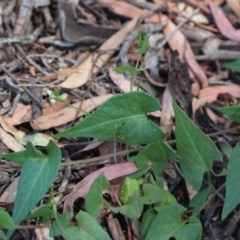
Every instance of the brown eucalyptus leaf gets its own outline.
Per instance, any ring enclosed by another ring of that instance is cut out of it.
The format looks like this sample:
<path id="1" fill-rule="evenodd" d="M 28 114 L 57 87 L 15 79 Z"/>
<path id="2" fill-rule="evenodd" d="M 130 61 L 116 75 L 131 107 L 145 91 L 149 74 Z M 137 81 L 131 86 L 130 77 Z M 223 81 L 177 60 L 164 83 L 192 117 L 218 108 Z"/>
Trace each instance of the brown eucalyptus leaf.
<path id="1" fill-rule="evenodd" d="M 89 55 L 87 59 L 80 64 L 75 70 L 75 72 L 68 77 L 60 86 L 64 88 L 72 89 L 83 85 L 87 82 L 89 77 L 91 73 L 94 74 L 98 73 L 103 65 L 109 60 L 116 50 L 121 44 L 125 39 L 129 32 L 131 32 L 135 27 L 138 20 L 138 18 L 134 18 L 134 19 L 128 22 L 123 28 L 113 35 L 105 42 L 101 46 L 96 52 L 96 53 Z M 98 53 L 103 53 L 101 54 Z"/>

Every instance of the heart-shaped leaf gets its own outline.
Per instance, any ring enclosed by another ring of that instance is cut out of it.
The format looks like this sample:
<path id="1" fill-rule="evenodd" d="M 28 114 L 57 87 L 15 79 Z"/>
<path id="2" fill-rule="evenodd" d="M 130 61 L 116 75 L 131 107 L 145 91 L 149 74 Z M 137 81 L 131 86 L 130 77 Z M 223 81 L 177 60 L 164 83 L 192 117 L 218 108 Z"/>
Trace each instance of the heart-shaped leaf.
<path id="1" fill-rule="evenodd" d="M 182 219 L 181 215 L 185 209 L 181 206 L 175 203 L 176 204 L 163 205 L 159 210 L 157 215 L 153 221 L 151 225 L 147 235 L 145 239 L 148 240 L 156 239 L 156 236 L 162 236 L 158 239 L 164 240 L 168 240 L 172 237 L 177 240 L 201 240 L 201 235 L 202 229 L 200 221 L 195 217 L 193 216 L 186 220 Z"/>
<path id="2" fill-rule="evenodd" d="M 164 135 L 161 129 L 154 123 L 147 118 L 146 113 L 158 110 L 160 106 L 159 102 L 152 96 L 143 92 L 138 91 L 117 95 L 110 99 L 95 111 L 88 116 L 79 124 L 63 132 L 56 135 L 56 137 L 93 137 L 102 140 L 109 140 L 114 139 L 119 140 L 128 144 L 146 144 L 157 140 Z"/>

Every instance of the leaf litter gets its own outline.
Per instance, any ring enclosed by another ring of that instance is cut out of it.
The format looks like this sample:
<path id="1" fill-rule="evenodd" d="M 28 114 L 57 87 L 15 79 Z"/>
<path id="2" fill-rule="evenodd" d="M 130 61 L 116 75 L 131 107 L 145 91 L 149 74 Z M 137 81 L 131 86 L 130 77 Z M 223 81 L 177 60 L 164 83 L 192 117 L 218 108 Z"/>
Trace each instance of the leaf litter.
<path id="1" fill-rule="evenodd" d="M 233 168 L 238 150 L 239 129 L 233 121 L 218 111 L 219 107 L 227 107 L 239 103 L 240 96 L 239 79 L 239 72 L 233 69 L 230 61 L 237 60 L 240 53 L 239 43 L 240 35 L 238 28 L 240 9 L 239 1 L 230 0 L 224 1 L 204 1 L 187 0 L 181 3 L 174 1 L 125 1 L 99 0 L 94 2 L 88 1 L 50 1 L 9 1 L 3 0 L 0 4 L 1 19 L 0 24 L 0 74 L 1 154 L 22 151 L 29 140 L 36 146 L 46 146 L 49 140 L 56 134 L 83 121 L 88 114 L 112 97 L 122 92 L 126 93 L 137 89 L 154 95 L 162 106 L 162 110 L 147 114 L 157 126 L 161 126 L 165 131 L 164 141 L 172 141 L 174 149 L 184 143 L 186 159 L 180 163 L 180 168 L 187 172 L 187 180 L 180 175 L 178 162 L 168 162 L 168 168 L 161 174 L 169 190 L 184 206 L 188 206 L 196 190 L 191 188 L 190 183 L 197 188 L 201 187 L 201 179 L 205 180 L 204 171 L 211 171 L 211 179 L 213 187 L 205 206 L 201 206 L 199 215 L 203 228 L 202 239 L 225 239 L 226 234 L 237 240 L 240 233 L 237 227 L 240 218 L 238 208 L 223 222 L 221 218 L 221 210 L 224 217 L 232 210 L 232 206 L 223 206 L 222 199 L 225 195 L 224 186 L 226 180 L 223 176 L 219 182 L 215 172 L 230 160 L 230 170 L 234 172 L 227 179 L 226 185 L 232 178 L 237 182 L 238 176 Z M 59 146 L 64 154 L 62 165 L 54 182 L 53 188 L 59 198 L 57 205 L 59 211 L 66 211 L 69 205 L 82 210 L 81 204 L 73 203 L 78 199 L 84 197 L 97 177 L 102 173 L 117 186 L 123 182 L 123 177 L 137 171 L 137 165 L 126 161 L 131 157 L 135 157 L 141 149 L 134 149 L 117 141 L 111 144 L 112 148 L 109 154 L 101 154 L 105 144 L 90 138 L 74 138 L 55 140 L 55 144 Z M 193 126 L 185 120 L 186 133 L 183 140 L 175 127 L 182 119 L 175 119 L 172 104 L 176 100 L 189 117 L 217 144 L 225 159 L 223 163 L 215 162 L 219 156 L 216 149 L 211 159 L 205 159 L 204 150 L 199 154 L 201 159 L 199 163 L 200 175 L 193 179 L 187 161 L 195 161 L 186 148 L 197 145 L 197 139 L 192 139 L 186 132 Z M 15 198 L 19 168 L 1 159 L 0 190 L 1 207 L 10 212 Z M 118 235 L 130 239 L 135 239 L 132 232 L 139 236 L 139 228 L 123 221 L 118 215 L 112 213 L 116 222 L 115 226 L 108 224 L 108 230 L 116 240 Z M 128 74 L 119 75 L 114 71 L 114 67 L 124 65 L 125 58 L 132 67 L 140 63 L 145 68 L 131 84 Z M 137 38 L 132 32 L 142 28 L 145 35 L 150 34 L 150 47 L 143 58 L 137 56 Z M 24 239 L 32 239 L 36 236 L 40 239 L 50 230 L 40 231 L 37 221 L 35 231 L 28 230 L 27 226 L 30 222 L 24 221 L 22 227 L 13 235 L 23 234 Z M 51 103 L 48 91 L 57 91 L 56 97 L 66 93 L 67 98 Z M 239 202 L 238 197 L 231 198 L 238 186 L 227 189 L 227 198 L 233 201 L 236 206 Z M 108 219 L 102 208 L 99 214 L 99 222 L 105 227 Z M 235 149 L 230 159 L 224 153 L 226 144 Z M 185 230 L 180 228 L 174 233 L 176 237 L 182 237 Z M 153 227 L 147 235 L 147 239 L 152 239 L 152 235 L 157 234 Z M 197 228 L 199 222 L 191 217 L 190 222 Z M 49 194 L 44 192 L 45 196 L 41 202 L 45 202 Z M 182 218 L 175 222 L 176 226 L 181 225 Z M 162 220 L 158 215 L 153 225 Z M 110 188 L 109 196 L 114 203 L 113 196 Z M 171 211 L 177 207 L 173 204 L 169 207 Z M 164 228 L 166 238 L 171 237 Z M 7 180 L 3 180 L 3 176 L 11 176 Z M 122 232 L 117 235 L 114 231 Z M 160 212 L 167 211 L 161 208 Z M 176 147 L 174 134 L 176 134 Z"/>

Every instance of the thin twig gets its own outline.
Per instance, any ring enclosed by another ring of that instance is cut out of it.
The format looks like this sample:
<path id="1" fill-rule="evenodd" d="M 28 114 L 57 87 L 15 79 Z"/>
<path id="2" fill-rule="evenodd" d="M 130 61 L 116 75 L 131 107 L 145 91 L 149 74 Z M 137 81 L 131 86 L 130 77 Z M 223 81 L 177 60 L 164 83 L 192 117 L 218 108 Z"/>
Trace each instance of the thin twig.
<path id="1" fill-rule="evenodd" d="M 22 87 L 27 94 L 31 97 L 31 99 L 35 101 L 40 108 L 43 108 L 44 107 L 42 103 L 39 101 L 40 100 L 36 98 L 29 89 L 23 86 L 24 87 Z M 0 67 L 11 79 L 12 77 L 12 79 L 15 83 L 20 84 L 19 80 L 13 75 L 2 65 L 0 65 Z"/>
<path id="2" fill-rule="evenodd" d="M 198 8 L 196 9 L 188 16 L 181 22 L 177 25 L 173 32 L 170 33 L 165 39 L 166 40 L 163 40 L 159 47 L 159 49 L 163 48 L 166 43 L 167 45 L 167 43 L 175 34 L 182 26 L 186 23 L 195 15 L 199 13 L 199 9 Z"/>

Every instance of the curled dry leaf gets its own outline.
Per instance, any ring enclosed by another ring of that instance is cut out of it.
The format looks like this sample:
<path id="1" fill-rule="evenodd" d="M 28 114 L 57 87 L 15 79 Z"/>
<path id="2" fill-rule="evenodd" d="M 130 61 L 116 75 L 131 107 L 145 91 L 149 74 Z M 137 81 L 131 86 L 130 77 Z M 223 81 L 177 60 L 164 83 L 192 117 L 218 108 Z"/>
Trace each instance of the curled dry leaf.
<path id="1" fill-rule="evenodd" d="M 32 109 L 30 105 L 24 105 L 19 103 L 16 108 L 13 115 L 10 117 L 6 115 L 3 118 L 8 124 L 13 126 L 18 125 L 22 123 L 29 122 L 32 118 Z M 56 112 L 62 109 L 70 104 L 71 98 L 72 97 L 68 97 L 66 100 L 62 101 L 57 100 L 55 104 L 54 105 L 50 105 L 49 103 L 44 104 L 43 115 L 52 114 L 50 113 Z"/>
<path id="2" fill-rule="evenodd" d="M 209 0 L 208 1 L 209 5 L 211 10 L 217 26 L 222 35 L 229 39 L 236 41 L 240 41 L 240 32 L 234 28 L 230 22 L 225 15 L 221 8 L 216 6 L 214 3 Z"/>
<path id="3" fill-rule="evenodd" d="M 50 140 L 54 140 L 53 138 L 46 134 L 41 133 L 27 134 L 26 136 L 25 132 L 17 129 L 13 126 L 11 125 L 7 122 L 1 117 L 0 118 L 0 122 L 4 130 L 14 136 L 16 141 L 20 144 L 26 145 L 28 141 L 32 142 L 35 146 L 47 146 Z"/>
<path id="4" fill-rule="evenodd" d="M 31 106 L 29 105 L 24 105 L 19 103 L 16 108 L 13 115 L 10 117 L 6 115 L 7 116 L 3 116 L 3 118 L 8 124 L 13 125 L 11 126 L 22 124 L 20 123 L 28 122 L 31 118 L 32 113 Z"/>
<path id="5" fill-rule="evenodd" d="M 80 197 L 84 197 L 86 195 L 95 179 L 101 174 L 103 173 L 109 181 L 113 180 L 120 177 L 130 174 L 138 170 L 135 164 L 130 162 L 125 162 L 127 163 L 121 163 L 108 166 L 104 167 L 93 172 L 87 176 L 80 182 L 76 185 L 72 192 L 67 196 L 65 201 L 64 204 L 64 210 L 65 212 L 68 208 L 68 207 L 72 205 L 75 200 Z"/>
<path id="6" fill-rule="evenodd" d="M 132 31 L 136 25 L 138 18 L 134 18 L 134 19 L 127 23 L 123 28 L 113 35 L 104 43 L 101 46 L 94 54 L 90 54 L 87 59 L 82 62 L 75 70 L 75 72 L 68 77 L 60 86 L 64 88 L 72 89 L 84 85 L 88 80 L 91 74 L 95 74 L 99 72 L 101 68 L 110 58 L 125 39 L 128 34 L 128 33 Z"/>
<path id="7" fill-rule="evenodd" d="M 4 118 L 0 117 L 0 122 L 3 129 L 7 132 L 13 135 L 18 142 L 22 144 L 23 144 L 22 139 L 24 138 L 25 134 L 23 131 L 17 129 L 6 121 L 5 122 Z"/>
<path id="8" fill-rule="evenodd" d="M 15 152 L 24 150 L 24 149 L 23 145 L 18 142 L 13 136 L 5 131 L 0 127 L 0 138 L 1 140 L 4 144 L 5 145 L 10 149 Z"/>
<path id="9" fill-rule="evenodd" d="M 187 63 L 190 69 L 197 79 L 202 88 L 204 88 L 208 86 L 208 80 L 205 74 L 195 59 L 194 55 L 190 46 L 187 40 L 180 30 L 178 30 L 176 26 L 173 22 L 168 19 L 168 22 L 166 16 L 163 16 L 162 22 L 163 21 L 167 21 L 166 27 L 164 29 L 164 34 L 167 39 L 171 34 L 172 36 L 168 41 L 169 44 L 172 50 L 177 50 L 179 54 L 180 59 L 182 60 L 186 60 Z"/>
<path id="10" fill-rule="evenodd" d="M 193 113 L 195 113 L 197 109 L 204 105 L 204 104 L 209 103 L 216 101 L 219 94 L 225 94 L 227 93 L 231 95 L 236 98 L 240 98 L 240 86 L 236 85 L 231 85 L 233 86 L 220 86 L 208 87 L 204 89 L 201 90 L 198 98 L 193 98 L 192 105 L 192 109 Z"/>
<path id="11" fill-rule="evenodd" d="M 47 114 L 40 117 L 31 121 L 31 125 L 33 129 L 38 130 L 43 130 L 63 125 L 71 121 L 75 120 L 76 117 L 79 117 L 91 111 L 100 105 L 108 99 L 114 95 L 109 94 L 107 95 L 101 96 L 89 99 L 83 100 L 85 101 L 75 103 L 68 106 L 58 111 Z"/>

